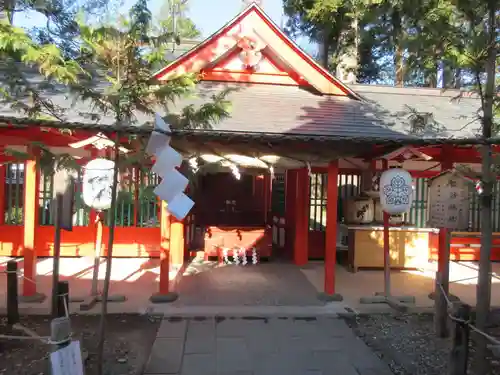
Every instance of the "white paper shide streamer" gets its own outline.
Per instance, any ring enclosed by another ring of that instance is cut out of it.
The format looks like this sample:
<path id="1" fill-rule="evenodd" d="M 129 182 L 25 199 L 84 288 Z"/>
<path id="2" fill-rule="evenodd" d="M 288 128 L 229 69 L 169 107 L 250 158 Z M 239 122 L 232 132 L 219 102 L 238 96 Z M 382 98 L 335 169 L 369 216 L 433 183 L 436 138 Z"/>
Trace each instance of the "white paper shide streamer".
<path id="1" fill-rule="evenodd" d="M 229 259 L 229 250 L 231 249 L 225 248 L 222 249 L 223 260 L 224 264 L 233 264 L 237 266 L 241 265 L 245 267 L 248 263 L 246 252 L 246 248 L 240 248 L 236 247 L 232 249 L 233 259 L 233 263 Z M 252 249 L 252 264 L 255 265 L 258 263 L 258 256 L 257 251 L 254 246 Z"/>
<path id="2" fill-rule="evenodd" d="M 189 182 L 189 180 L 176 169 L 182 164 L 182 156 L 170 146 L 171 137 L 160 132 L 161 131 L 170 132 L 170 126 L 156 113 L 155 120 L 155 130 L 161 130 L 152 132 L 145 151 L 155 156 L 156 161 L 151 171 L 162 178 L 161 183 L 155 188 L 154 193 L 161 199 L 167 202 L 167 210 L 175 217 L 179 220 L 183 220 L 187 215 L 194 205 L 194 203 L 184 192 Z"/>

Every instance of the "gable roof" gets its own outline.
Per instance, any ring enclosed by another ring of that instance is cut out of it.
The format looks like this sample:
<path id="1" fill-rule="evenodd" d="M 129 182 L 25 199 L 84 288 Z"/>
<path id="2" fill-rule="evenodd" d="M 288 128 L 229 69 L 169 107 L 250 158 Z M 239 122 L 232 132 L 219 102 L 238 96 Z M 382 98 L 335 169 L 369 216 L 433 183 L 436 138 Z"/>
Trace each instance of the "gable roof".
<path id="1" fill-rule="evenodd" d="M 219 58 L 237 45 L 238 37 L 244 35 L 243 29 L 249 29 L 265 42 L 267 48 L 281 60 L 287 63 L 290 68 L 313 87 L 323 94 L 331 94 L 358 98 L 357 94 L 322 67 L 286 35 L 265 13 L 256 3 L 252 3 L 238 15 L 207 39 L 162 69 L 155 73 L 154 77 L 160 80 L 165 80 L 186 73 L 198 73 L 206 66 Z"/>

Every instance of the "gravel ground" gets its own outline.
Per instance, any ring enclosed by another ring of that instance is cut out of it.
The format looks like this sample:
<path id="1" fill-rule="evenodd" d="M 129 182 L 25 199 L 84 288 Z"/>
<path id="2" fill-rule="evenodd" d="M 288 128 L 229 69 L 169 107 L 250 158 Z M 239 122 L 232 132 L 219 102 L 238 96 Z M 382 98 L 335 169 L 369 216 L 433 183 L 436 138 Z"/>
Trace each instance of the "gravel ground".
<path id="1" fill-rule="evenodd" d="M 447 374 L 448 362 L 450 353 L 451 343 L 450 339 L 440 339 L 435 336 L 433 326 L 433 316 L 429 314 L 375 314 L 358 316 L 354 318 L 346 318 L 347 323 L 351 326 L 358 336 L 364 340 L 389 366 L 395 375 L 442 375 Z M 492 365 L 488 375 L 500 375 L 500 361 L 495 358 L 489 358 Z M 500 332 L 500 327 L 495 327 L 488 333 L 498 336 Z M 470 347 L 472 362 L 474 350 L 472 341 Z M 476 374 L 469 368 L 469 375 L 486 375 L 484 374 Z"/>
<path id="2" fill-rule="evenodd" d="M 147 360 L 161 320 L 145 316 L 119 314 L 121 315 L 109 315 L 107 319 L 107 338 L 105 344 L 105 374 L 116 375 L 141 375 L 145 364 Z M 10 340 L 0 339 L 0 375 L 37 375 L 48 374 L 48 360 L 49 346 L 33 340 Z M 88 353 L 88 357 L 85 362 L 85 375 L 97 375 L 96 356 L 97 338 L 100 316 L 76 315 L 71 317 L 72 330 L 75 338 L 81 341 L 82 349 Z M 50 329 L 50 319 L 42 316 L 31 316 L 20 319 L 22 325 L 33 330 L 42 336 L 48 336 Z M 6 324 L 6 319 L 2 318 L 0 325 L 0 334 L 23 335 L 17 331 L 11 330 Z"/>

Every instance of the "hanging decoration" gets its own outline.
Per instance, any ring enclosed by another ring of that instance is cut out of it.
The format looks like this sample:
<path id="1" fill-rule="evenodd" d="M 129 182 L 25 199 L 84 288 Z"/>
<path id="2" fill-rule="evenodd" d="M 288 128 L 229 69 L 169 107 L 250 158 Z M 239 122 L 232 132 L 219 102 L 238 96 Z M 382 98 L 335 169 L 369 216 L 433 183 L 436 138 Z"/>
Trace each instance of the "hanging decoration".
<path id="1" fill-rule="evenodd" d="M 312 170 L 310 162 L 306 162 L 307 172 L 308 172 L 308 176 L 311 178 L 313 177 Z"/>
<path id="2" fill-rule="evenodd" d="M 237 265 L 247 266 L 248 262 L 246 255 L 246 248 L 238 248 L 236 247 L 232 249 L 233 257 L 232 255 L 233 261 L 232 263 L 229 259 L 229 250 L 231 249 L 225 248 L 222 249 L 222 255 L 224 264 L 229 265 L 233 264 L 239 266 Z M 258 263 L 258 255 L 257 251 L 254 246 L 252 249 L 252 264 L 255 265 Z"/>
<path id="3" fill-rule="evenodd" d="M 384 211 L 391 215 L 398 215 L 409 211 L 412 203 L 413 197 L 412 178 L 409 172 L 400 168 L 392 168 L 383 172 L 380 178 L 380 202 Z"/>
<path id="4" fill-rule="evenodd" d="M 193 173 L 196 174 L 199 170 L 199 165 L 198 161 L 196 157 L 189 159 L 189 165 Z"/>
<path id="5" fill-rule="evenodd" d="M 182 156 L 170 146 L 171 137 L 161 132 L 170 132 L 170 127 L 157 113 L 155 116 L 155 131 L 153 131 L 146 147 L 146 152 L 155 156 L 156 161 L 151 170 L 158 175 L 162 179 L 159 185 L 154 189 L 154 193 L 162 200 L 167 202 L 167 209 L 173 216 L 179 220 L 183 220 L 192 208 L 194 203 L 184 192 L 189 182 L 189 180 L 176 169 L 182 164 Z"/>
<path id="6" fill-rule="evenodd" d="M 480 196 L 483 192 L 482 182 L 481 181 L 477 181 L 475 185 L 476 192 L 477 192 Z"/>
<path id="7" fill-rule="evenodd" d="M 222 250 L 223 254 L 223 260 L 225 264 L 231 264 L 231 262 L 229 260 L 228 254 L 228 250 L 229 249 L 225 248 Z"/>
<path id="8" fill-rule="evenodd" d="M 240 248 L 239 251 L 240 255 L 242 259 L 242 265 L 244 266 L 248 265 L 247 264 L 246 249 L 242 248 Z"/>
<path id="9" fill-rule="evenodd" d="M 230 164 L 230 166 L 229 167 L 231 172 L 236 179 L 239 180 L 241 179 L 241 174 L 238 168 L 235 164 Z"/>
<path id="10" fill-rule="evenodd" d="M 255 247 L 253 247 L 252 250 L 252 264 L 255 265 L 259 262 L 258 261 L 257 252 Z"/>
<path id="11" fill-rule="evenodd" d="M 109 209 L 111 206 L 112 188 L 114 175 L 114 162 L 111 160 L 99 158 L 101 159 L 95 159 L 86 164 L 83 175 L 82 188 L 82 194 L 84 203 L 88 206 L 99 211 Z"/>
<path id="12" fill-rule="evenodd" d="M 269 168 L 271 181 L 274 181 L 275 179 L 275 171 L 273 166 L 271 165 Z"/>

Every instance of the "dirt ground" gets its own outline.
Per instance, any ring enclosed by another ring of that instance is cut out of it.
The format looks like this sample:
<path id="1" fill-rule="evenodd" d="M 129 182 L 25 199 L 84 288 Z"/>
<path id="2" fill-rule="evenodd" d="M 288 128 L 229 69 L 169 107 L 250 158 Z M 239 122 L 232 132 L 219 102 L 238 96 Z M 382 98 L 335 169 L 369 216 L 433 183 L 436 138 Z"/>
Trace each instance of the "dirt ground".
<path id="1" fill-rule="evenodd" d="M 369 346 L 388 364 L 395 375 L 440 375 L 447 374 L 451 344 L 451 340 L 437 338 L 434 332 L 433 319 L 433 314 L 373 314 L 346 318 L 347 323 L 351 326 L 359 337 Z M 490 355 L 489 359 L 491 366 L 489 375 L 500 375 L 500 359 Z M 469 346 L 470 353 L 469 375 L 486 375 L 473 372 L 474 356 L 474 344 L 472 339 Z M 496 337 L 500 336 L 500 325 L 492 327 L 488 333 Z"/>
<path id="2" fill-rule="evenodd" d="M 147 360 L 161 320 L 143 315 L 131 315 L 117 314 L 107 316 L 107 326 L 105 348 L 105 374 L 114 375 L 141 375 Z M 0 374 L 33 375 L 49 374 L 48 367 L 48 358 L 50 347 L 34 340 L 6 340 L 0 337 Z M 88 315 L 75 315 L 71 317 L 73 336 L 81 342 L 82 350 L 88 352 L 88 356 L 85 362 L 85 375 L 97 375 L 96 359 L 97 337 L 100 317 Z M 21 324 L 42 336 L 48 336 L 50 331 L 50 319 L 42 316 L 28 316 L 21 319 Z M 6 319 L 2 318 L 0 325 L 0 334 L 20 335 L 19 331 L 12 331 L 6 324 Z"/>

